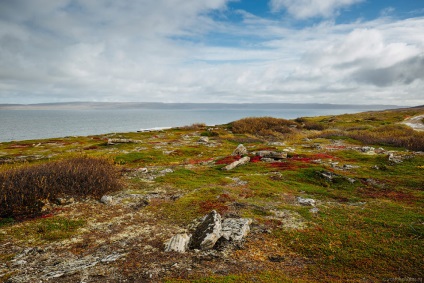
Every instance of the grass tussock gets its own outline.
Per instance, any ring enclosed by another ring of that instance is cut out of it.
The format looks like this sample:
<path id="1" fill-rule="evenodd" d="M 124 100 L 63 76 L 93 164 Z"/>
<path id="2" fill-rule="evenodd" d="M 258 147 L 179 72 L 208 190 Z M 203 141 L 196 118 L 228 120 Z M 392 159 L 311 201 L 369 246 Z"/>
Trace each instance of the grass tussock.
<path id="1" fill-rule="evenodd" d="M 90 196 L 99 197 L 107 192 L 119 189 L 121 185 L 119 178 L 119 174 L 115 167 L 107 160 L 103 159 L 86 157 L 80 157 L 15 169 L 0 172 L 0 217 L 33 216 L 40 213 L 46 200 L 53 201 L 57 198 L 62 196 L 85 197 Z"/>
<path id="2" fill-rule="evenodd" d="M 232 131 L 237 134 L 250 134 L 262 136 L 272 136 L 276 134 L 284 134 L 291 133 L 293 128 L 298 127 L 297 123 L 289 120 L 270 117 L 250 117 L 242 119 L 232 122 Z"/>
<path id="3" fill-rule="evenodd" d="M 369 145 L 381 145 L 397 147 L 402 147 L 411 150 L 420 151 L 424 151 L 424 132 L 419 132 L 402 125 L 383 125 L 385 126 L 367 128 L 365 127 L 353 129 L 351 127 L 347 130 L 333 129 L 326 130 L 312 136 L 315 138 L 339 138 L 344 137 L 353 139 Z"/>

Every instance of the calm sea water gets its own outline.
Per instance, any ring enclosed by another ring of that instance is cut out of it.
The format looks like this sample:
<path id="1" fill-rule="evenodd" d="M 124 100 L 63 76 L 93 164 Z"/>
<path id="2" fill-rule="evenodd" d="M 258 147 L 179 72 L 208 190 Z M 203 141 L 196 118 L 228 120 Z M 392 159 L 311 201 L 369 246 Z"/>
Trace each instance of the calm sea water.
<path id="1" fill-rule="evenodd" d="M 160 127 L 172 127 L 190 125 L 194 123 L 204 123 L 211 125 L 224 124 L 245 117 L 254 117 L 269 116 L 290 119 L 305 116 L 332 115 L 367 111 L 362 109 L 290 109 L 274 110 L 270 109 L 234 110 L 204 110 L 130 109 L 118 109 L 116 110 L 0 110 L 0 142 L 74 136 L 80 136 L 121 132 L 134 132 L 139 130 Z"/>

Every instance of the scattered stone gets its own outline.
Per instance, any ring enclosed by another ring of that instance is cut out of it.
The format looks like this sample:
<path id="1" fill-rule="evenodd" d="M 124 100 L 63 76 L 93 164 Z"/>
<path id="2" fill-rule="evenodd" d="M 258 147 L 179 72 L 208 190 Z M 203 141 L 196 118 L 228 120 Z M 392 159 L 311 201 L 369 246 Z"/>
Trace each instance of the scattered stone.
<path id="1" fill-rule="evenodd" d="M 314 206 L 316 205 L 316 201 L 314 199 L 298 197 L 296 199 L 299 204 L 305 206 Z"/>
<path id="2" fill-rule="evenodd" d="M 207 250 L 212 248 L 221 236 L 222 225 L 221 224 L 221 216 L 214 210 L 204 217 L 203 220 L 196 229 L 192 237 L 189 245 L 191 249 Z"/>
<path id="3" fill-rule="evenodd" d="M 248 226 L 252 223 L 252 219 L 242 218 L 226 218 L 222 223 L 222 237 L 226 239 L 228 241 L 241 241 L 248 234 L 250 230 L 250 226 Z"/>
<path id="4" fill-rule="evenodd" d="M 269 142 L 268 145 L 273 146 L 285 146 L 285 143 L 283 142 Z"/>
<path id="5" fill-rule="evenodd" d="M 209 143 L 209 138 L 205 136 L 203 136 L 199 138 L 198 143 L 202 143 L 206 144 Z"/>
<path id="6" fill-rule="evenodd" d="M 354 165 L 350 165 L 346 164 L 344 165 L 343 166 L 344 171 L 345 170 L 349 170 L 358 168 L 361 166 Z"/>
<path id="7" fill-rule="evenodd" d="M 168 168 L 160 171 L 159 170 L 159 174 L 163 174 L 172 173 L 174 172 L 172 169 Z"/>
<path id="8" fill-rule="evenodd" d="M 326 179 L 330 181 L 332 181 L 336 176 L 337 178 L 337 175 L 331 172 L 322 172 L 321 175 L 322 176 Z"/>
<path id="9" fill-rule="evenodd" d="M 233 151 L 232 155 L 235 156 L 239 155 L 240 156 L 247 155 L 248 153 L 248 152 L 246 148 L 243 144 L 239 144 L 235 150 Z"/>
<path id="10" fill-rule="evenodd" d="M 293 152 L 296 150 L 294 148 L 290 147 L 287 148 L 282 150 L 285 152 Z"/>
<path id="11" fill-rule="evenodd" d="M 380 167 L 378 165 L 374 165 L 372 168 L 372 169 L 379 170 L 380 170 Z"/>
<path id="12" fill-rule="evenodd" d="M 108 139 L 108 143 L 106 144 L 111 145 L 118 143 L 142 143 L 142 141 L 130 139 Z"/>
<path id="13" fill-rule="evenodd" d="M 228 165 L 222 168 L 222 170 L 226 170 L 228 171 L 233 169 L 238 166 L 246 164 L 250 161 L 250 157 L 247 156 L 242 158 L 237 161 L 235 161 Z"/>
<path id="14" fill-rule="evenodd" d="M 276 162 L 276 160 L 271 158 L 261 158 L 261 161 L 264 162 Z"/>
<path id="15" fill-rule="evenodd" d="M 346 179 L 352 184 L 356 182 L 356 180 L 352 178 L 348 177 Z"/>
<path id="16" fill-rule="evenodd" d="M 319 211 L 319 209 L 315 207 L 314 207 L 309 210 L 309 211 L 314 214 L 318 213 Z"/>
<path id="17" fill-rule="evenodd" d="M 100 202 L 107 205 L 113 204 L 113 200 L 112 196 L 105 195 L 101 197 Z"/>
<path id="18" fill-rule="evenodd" d="M 148 173 L 148 168 L 138 168 L 136 171 L 140 173 Z"/>
<path id="19" fill-rule="evenodd" d="M 165 248 L 165 252 L 170 252 L 172 251 L 184 253 L 188 248 L 191 237 L 191 235 L 187 235 L 186 233 L 182 234 L 179 234 L 175 235 L 166 243 Z"/>
<path id="20" fill-rule="evenodd" d="M 74 201 L 74 198 L 70 197 L 68 198 L 57 198 L 56 200 L 56 204 L 61 205 L 66 205 L 74 203 L 75 199 Z"/>
<path id="21" fill-rule="evenodd" d="M 286 159 L 287 157 L 287 152 L 283 152 L 269 151 L 260 151 L 256 152 L 256 155 L 264 158 L 279 159 Z"/>
<path id="22" fill-rule="evenodd" d="M 392 153 L 389 153 L 388 156 L 389 163 L 390 162 L 398 164 L 403 162 L 402 158 L 400 156 L 396 156 Z"/>

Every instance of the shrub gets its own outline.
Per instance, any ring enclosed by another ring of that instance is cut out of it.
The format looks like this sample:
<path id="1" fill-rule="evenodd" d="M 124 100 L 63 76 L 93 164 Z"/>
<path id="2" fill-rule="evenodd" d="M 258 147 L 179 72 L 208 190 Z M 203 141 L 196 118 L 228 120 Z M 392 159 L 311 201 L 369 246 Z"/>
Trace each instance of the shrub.
<path id="1" fill-rule="evenodd" d="M 88 196 L 99 197 L 107 192 L 117 190 L 121 187 L 121 183 L 119 179 L 119 174 L 115 167 L 108 161 L 104 159 L 84 157 L 76 158 L 36 165 L 0 172 L 0 217 L 33 216 L 39 214 L 46 200 L 54 201 L 57 198 L 63 196 L 71 196 L 79 198 Z"/>
<path id="2" fill-rule="evenodd" d="M 289 120 L 269 117 L 250 117 L 239 120 L 232 122 L 232 131 L 237 134 L 251 134 L 265 136 L 269 135 L 273 135 L 276 133 L 287 133 L 291 132 L 290 126 L 297 125 L 297 123 Z"/>

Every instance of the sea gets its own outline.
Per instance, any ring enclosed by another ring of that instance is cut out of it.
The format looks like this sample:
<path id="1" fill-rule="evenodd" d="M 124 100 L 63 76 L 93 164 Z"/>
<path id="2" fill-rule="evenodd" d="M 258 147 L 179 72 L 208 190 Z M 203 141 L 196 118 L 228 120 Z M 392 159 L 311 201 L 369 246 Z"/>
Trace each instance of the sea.
<path id="1" fill-rule="evenodd" d="M 83 136 L 114 133 L 133 132 L 151 129 L 175 127 L 190 125 L 196 123 L 204 123 L 208 125 L 216 125 L 225 124 L 246 117 L 262 117 L 266 116 L 290 119 L 305 117 L 342 114 L 347 113 L 356 113 L 370 110 L 369 108 L 325 109 L 259 109 L 253 108 L 251 109 L 101 109 L 79 110 L 0 110 L 0 142 L 4 142 L 64 137 L 71 136 Z"/>

